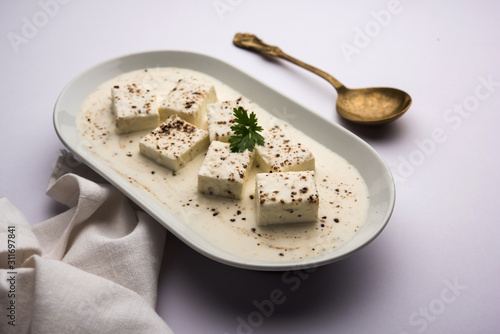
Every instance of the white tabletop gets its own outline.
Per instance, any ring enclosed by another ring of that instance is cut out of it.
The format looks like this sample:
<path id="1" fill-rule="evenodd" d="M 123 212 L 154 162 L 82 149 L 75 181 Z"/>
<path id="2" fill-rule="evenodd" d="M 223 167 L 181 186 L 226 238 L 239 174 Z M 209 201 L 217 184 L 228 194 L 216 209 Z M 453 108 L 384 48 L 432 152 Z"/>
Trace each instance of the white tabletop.
<path id="1" fill-rule="evenodd" d="M 0 3 L 0 64 L 2 76 L 0 138 L 0 194 L 22 210 L 34 225 L 65 209 L 44 194 L 48 178 L 62 147 L 52 125 L 53 106 L 60 92 L 72 78 L 98 62 L 129 53 L 163 49 L 193 51 L 219 58 L 250 74 L 312 110 L 349 129 L 372 145 L 390 165 L 397 183 L 397 199 L 394 213 L 386 229 L 373 243 L 351 257 L 308 273 L 259 272 L 228 267 L 200 255 L 169 233 L 160 278 L 157 311 L 177 333 L 497 333 L 500 327 L 500 268 L 499 261 L 500 209 L 498 198 L 500 157 L 498 148 L 500 116 L 500 34 L 500 3 L 493 1 L 419 1 L 401 0 L 365 1 L 266 1 L 262 0 L 150 1 L 91 1 L 31 0 Z M 270 44 L 277 45 L 290 54 L 331 73 L 350 87 L 389 86 L 405 90 L 414 98 L 410 110 L 394 124 L 369 129 L 345 122 L 335 113 L 336 92 L 327 82 L 293 65 L 267 59 L 231 45 L 236 32 L 252 32 Z"/>

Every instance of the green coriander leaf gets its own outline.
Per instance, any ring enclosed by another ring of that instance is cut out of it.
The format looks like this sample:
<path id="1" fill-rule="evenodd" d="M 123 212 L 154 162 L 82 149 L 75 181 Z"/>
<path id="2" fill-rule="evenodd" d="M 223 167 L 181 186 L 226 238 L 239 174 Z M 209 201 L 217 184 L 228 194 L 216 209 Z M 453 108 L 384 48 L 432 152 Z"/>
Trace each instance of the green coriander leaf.
<path id="1" fill-rule="evenodd" d="M 235 133 L 229 138 L 230 148 L 232 152 L 243 152 L 246 150 L 253 151 L 255 145 L 264 145 L 264 139 L 262 135 L 257 132 L 264 131 L 262 127 L 258 125 L 258 121 L 254 112 L 251 112 L 249 116 L 247 111 L 241 107 L 237 108 L 239 109 L 233 108 L 235 119 L 235 124 L 230 129 Z"/>

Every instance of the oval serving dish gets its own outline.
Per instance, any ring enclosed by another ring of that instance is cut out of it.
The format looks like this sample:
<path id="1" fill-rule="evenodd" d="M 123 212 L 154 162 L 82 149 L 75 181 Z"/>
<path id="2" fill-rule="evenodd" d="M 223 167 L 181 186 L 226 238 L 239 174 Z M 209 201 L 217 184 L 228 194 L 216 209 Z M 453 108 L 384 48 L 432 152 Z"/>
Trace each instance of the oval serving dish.
<path id="1" fill-rule="evenodd" d="M 330 263 L 345 258 L 368 244 L 376 238 L 387 224 L 394 208 L 395 198 L 395 185 L 391 172 L 381 157 L 365 142 L 347 130 L 316 114 L 236 68 L 215 58 L 200 54 L 180 51 L 153 51 L 142 53 L 127 55 L 104 62 L 89 69 L 71 81 L 63 90 L 56 103 L 54 111 L 54 125 L 59 138 L 72 153 L 106 179 L 170 231 L 192 248 L 212 259 L 230 265 L 242 268 L 258 270 L 289 270 L 313 267 Z M 179 219 L 174 217 L 164 205 L 142 189 L 131 184 L 108 164 L 90 151 L 83 143 L 76 128 L 76 118 L 81 105 L 87 96 L 102 83 L 124 73 L 151 67 L 172 67 L 185 68 L 205 73 L 233 88 L 252 100 L 272 114 L 278 110 L 294 110 L 294 117 L 287 120 L 291 125 L 344 158 L 357 169 L 365 181 L 369 191 L 370 203 L 366 221 L 353 238 L 343 246 L 316 257 L 300 260 L 273 262 L 242 257 L 220 249 L 198 233 L 189 228 Z"/>

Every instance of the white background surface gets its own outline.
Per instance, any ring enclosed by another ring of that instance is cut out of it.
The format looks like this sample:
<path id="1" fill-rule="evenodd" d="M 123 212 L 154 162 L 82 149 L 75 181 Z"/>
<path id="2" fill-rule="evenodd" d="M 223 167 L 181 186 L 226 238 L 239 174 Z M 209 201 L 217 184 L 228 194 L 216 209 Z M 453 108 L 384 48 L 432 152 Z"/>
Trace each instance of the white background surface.
<path id="1" fill-rule="evenodd" d="M 390 165 L 397 182 L 397 199 L 394 214 L 386 229 L 373 243 L 351 257 L 308 273 L 277 273 L 249 271 L 226 266 L 203 257 L 172 236 L 168 235 L 160 281 L 157 311 L 176 333 L 498 333 L 500 329 L 500 271 L 499 258 L 500 210 L 498 202 L 499 175 L 500 73 L 500 3 L 493 1 L 399 1 L 390 17 L 383 15 L 394 1 L 268 1 L 258 0 L 156 1 L 73 1 L 51 8 L 52 16 L 40 14 L 48 1 L 1 1 L 0 10 L 1 121 L 0 126 L 0 194 L 22 210 L 34 225 L 65 209 L 44 194 L 48 178 L 62 147 L 52 126 L 52 109 L 61 90 L 73 77 L 99 62 L 128 53 L 162 49 L 192 51 L 213 56 L 236 66 L 311 109 L 348 128 L 372 145 Z M 389 86 L 405 89 L 413 98 L 412 108 L 396 123 L 376 128 L 363 128 L 342 121 L 334 110 L 336 92 L 327 82 L 288 63 L 271 61 L 231 45 L 235 32 L 251 32 L 296 57 L 329 72 L 350 87 Z M 271 295 L 278 289 L 283 293 L 282 302 L 269 308 Z M 40 24 L 36 31 L 27 31 L 28 22 Z M 367 29 L 370 36 L 363 41 L 359 32 Z M 351 55 L 341 48 L 355 50 Z M 259 311 L 259 304 L 268 308 Z"/>

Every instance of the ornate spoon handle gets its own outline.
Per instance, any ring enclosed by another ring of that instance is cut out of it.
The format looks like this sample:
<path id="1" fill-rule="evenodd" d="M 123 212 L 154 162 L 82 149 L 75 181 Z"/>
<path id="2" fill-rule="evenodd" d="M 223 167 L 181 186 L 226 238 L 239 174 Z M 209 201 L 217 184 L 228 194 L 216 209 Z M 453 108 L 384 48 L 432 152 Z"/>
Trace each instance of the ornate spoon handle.
<path id="1" fill-rule="evenodd" d="M 284 53 L 280 48 L 276 46 L 272 46 L 265 43 L 255 35 L 248 33 L 237 33 L 233 40 L 233 44 L 241 48 L 246 49 L 260 53 L 267 56 L 276 57 L 282 58 L 295 64 L 318 75 L 323 78 L 329 82 L 334 86 L 337 91 L 340 89 L 345 88 L 343 84 L 329 74 L 315 67 L 314 67 Z"/>

